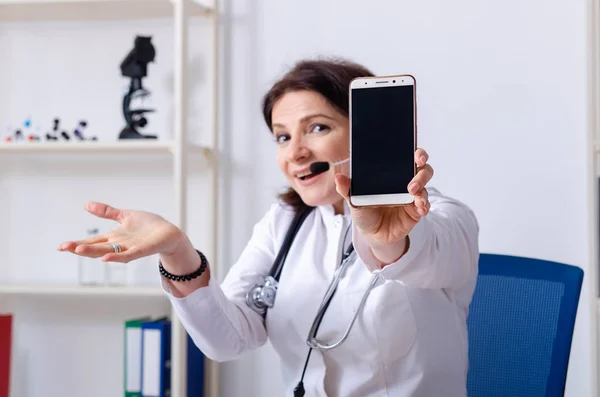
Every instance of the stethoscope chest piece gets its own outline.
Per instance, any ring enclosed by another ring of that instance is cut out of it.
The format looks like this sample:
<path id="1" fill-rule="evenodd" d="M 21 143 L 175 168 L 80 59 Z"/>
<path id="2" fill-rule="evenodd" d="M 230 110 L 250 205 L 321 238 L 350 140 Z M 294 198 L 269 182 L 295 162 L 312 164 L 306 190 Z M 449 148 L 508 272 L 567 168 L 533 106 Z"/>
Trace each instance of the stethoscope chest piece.
<path id="1" fill-rule="evenodd" d="M 263 284 L 258 284 L 249 289 L 246 295 L 246 303 L 254 310 L 262 314 L 266 312 L 267 308 L 271 308 L 274 306 L 278 285 L 278 281 L 269 275 L 265 280 Z"/>

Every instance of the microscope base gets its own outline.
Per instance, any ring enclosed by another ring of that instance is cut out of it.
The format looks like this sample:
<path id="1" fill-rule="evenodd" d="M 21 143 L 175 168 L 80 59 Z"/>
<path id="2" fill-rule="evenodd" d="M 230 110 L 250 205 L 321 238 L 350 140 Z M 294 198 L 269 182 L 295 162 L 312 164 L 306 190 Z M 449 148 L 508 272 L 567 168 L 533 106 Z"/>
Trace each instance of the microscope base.
<path id="1" fill-rule="evenodd" d="M 119 140 L 130 139 L 158 139 L 158 135 L 150 135 L 142 134 L 135 130 L 129 127 L 125 127 L 120 133 L 118 138 Z"/>

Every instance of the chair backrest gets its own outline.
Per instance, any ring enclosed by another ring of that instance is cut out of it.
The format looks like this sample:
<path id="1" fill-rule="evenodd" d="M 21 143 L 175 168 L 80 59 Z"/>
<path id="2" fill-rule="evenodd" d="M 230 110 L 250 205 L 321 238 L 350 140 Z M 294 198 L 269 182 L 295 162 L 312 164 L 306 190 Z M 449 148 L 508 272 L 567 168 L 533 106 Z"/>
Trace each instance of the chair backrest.
<path id="1" fill-rule="evenodd" d="M 528 258 L 490 254 L 480 254 L 479 274 L 467 322 L 469 334 L 469 370 L 467 382 L 468 397 L 508 397 L 563 396 L 576 314 L 583 277 L 582 269 L 570 265 Z"/>

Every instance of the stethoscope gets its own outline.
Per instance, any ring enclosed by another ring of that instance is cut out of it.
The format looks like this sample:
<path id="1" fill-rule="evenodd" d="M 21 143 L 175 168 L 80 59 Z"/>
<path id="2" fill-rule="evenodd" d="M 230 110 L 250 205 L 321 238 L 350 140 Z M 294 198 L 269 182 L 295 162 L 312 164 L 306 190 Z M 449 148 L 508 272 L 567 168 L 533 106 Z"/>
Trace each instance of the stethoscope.
<path id="1" fill-rule="evenodd" d="M 312 350 L 317 348 L 321 351 L 327 351 L 338 347 L 346 341 L 359 314 L 363 309 L 369 294 L 378 281 L 380 276 L 379 272 L 375 272 L 367 289 L 362 297 L 358 307 L 354 313 L 353 316 L 344 333 L 338 341 L 328 343 L 321 341 L 316 338 L 317 333 L 325 313 L 337 289 L 339 282 L 343 277 L 350 263 L 353 263 L 356 255 L 353 244 L 351 242 L 349 246 L 342 256 L 340 266 L 335 270 L 332 281 L 327 290 L 311 327 L 306 341 L 309 349 L 304 365 L 300 380 L 294 390 L 294 397 L 302 397 L 305 393 L 303 382 Z M 350 224 L 346 233 L 347 234 L 352 224 Z"/>
<path id="2" fill-rule="evenodd" d="M 317 349 L 327 351 L 338 347 L 346 341 L 359 314 L 363 309 L 369 294 L 379 280 L 379 272 L 374 273 L 371 281 L 342 337 L 335 342 L 327 343 L 316 338 L 317 332 L 329 305 L 336 291 L 340 281 L 343 277 L 349 265 L 354 262 L 356 255 L 353 244 L 351 242 L 340 259 L 340 264 L 334 272 L 332 280 L 327 289 L 311 327 L 306 342 L 309 348 L 300 381 L 294 390 L 294 397 L 300 397 L 304 395 L 303 379 L 305 375 L 312 350 Z M 246 301 L 247 305 L 264 316 L 268 308 L 273 308 L 278 287 L 278 281 L 287 252 L 286 248 L 280 252 L 271 271 L 262 284 L 255 285 L 246 293 Z M 284 241 L 283 246 L 289 248 L 293 239 L 301 224 L 310 211 L 305 214 L 300 214 L 293 222 Z M 342 245 L 344 247 L 351 226 L 351 222 L 346 230 Z"/>
<path id="3" fill-rule="evenodd" d="M 325 351 L 336 348 L 346 341 L 355 322 L 359 314 L 362 310 L 371 291 L 376 284 L 379 278 L 379 272 L 375 273 L 356 310 L 342 337 L 338 341 L 330 343 L 323 342 L 317 339 L 316 336 L 320 324 L 337 288 L 339 282 L 343 277 L 348 265 L 353 262 L 356 254 L 352 242 L 342 257 L 340 266 L 335 270 L 332 282 L 328 288 L 311 327 L 307 340 L 307 345 L 311 348 Z"/>

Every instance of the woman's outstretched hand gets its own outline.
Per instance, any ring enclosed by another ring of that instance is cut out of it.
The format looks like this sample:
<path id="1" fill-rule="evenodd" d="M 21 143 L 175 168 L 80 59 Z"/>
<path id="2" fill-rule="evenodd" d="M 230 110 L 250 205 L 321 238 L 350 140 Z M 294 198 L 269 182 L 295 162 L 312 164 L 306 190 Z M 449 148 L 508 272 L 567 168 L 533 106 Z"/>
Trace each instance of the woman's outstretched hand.
<path id="1" fill-rule="evenodd" d="M 98 217 L 113 220 L 120 224 L 117 228 L 103 235 L 83 240 L 63 242 L 58 248 L 59 251 L 66 251 L 79 255 L 94 258 L 101 258 L 102 261 L 119 262 L 127 263 L 136 259 L 156 254 L 167 255 L 173 255 L 181 249 L 183 244 L 190 244 L 183 232 L 174 225 L 158 215 L 148 212 L 115 208 L 103 203 L 90 202 L 84 207 L 88 212 Z M 121 252 L 116 253 L 112 243 L 118 243 Z"/>
<path id="2" fill-rule="evenodd" d="M 394 207 L 369 207 L 355 208 L 351 206 L 352 219 L 354 224 L 371 248 L 376 258 L 386 264 L 394 262 L 400 258 L 408 248 L 407 236 L 422 217 L 428 214 L 430 207 L 426 186 L 433 176 L 433 169 L 428 163 L 428 154 L 422 149 L 416 149 L 415 154 L 415 162 L 417 166 L 417 173 L 408 186 L 408 192 L 415 196 L 414 202 L 409 205 Z M 349 203 L 348 195 L 350 190 L 350 178 L 346 175 L 340 173 L 336 175 L 336 187 L 339 194 Z"/>

